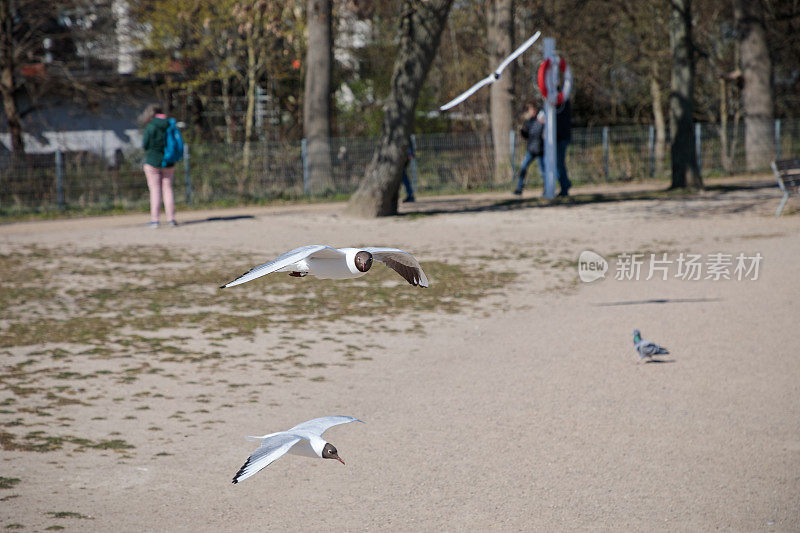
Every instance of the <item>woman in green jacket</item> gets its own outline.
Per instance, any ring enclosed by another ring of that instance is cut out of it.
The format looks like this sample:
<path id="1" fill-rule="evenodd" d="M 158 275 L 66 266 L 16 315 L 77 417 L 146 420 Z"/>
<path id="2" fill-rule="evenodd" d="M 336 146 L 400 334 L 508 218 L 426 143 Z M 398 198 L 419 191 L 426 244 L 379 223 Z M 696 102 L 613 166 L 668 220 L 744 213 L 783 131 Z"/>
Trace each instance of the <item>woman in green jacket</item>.
<path id="1" fill-rule="evenodd" d="M 146 124 L 143 136 L 143 147 L 145 151 L 145 157 L 144 170 L 150 194 L 150 205 L 151 221 L 146 225 L 154 229 L 159 227 L 160 205 L 163 197 L 164 208 L 168 224 L 176 227 L 173 189 L 174 165 L 162 166 L 166 137 L 166 132 L 169 122 L 160 105 L 152 104 L 145 109 L 142 122 Z"/>

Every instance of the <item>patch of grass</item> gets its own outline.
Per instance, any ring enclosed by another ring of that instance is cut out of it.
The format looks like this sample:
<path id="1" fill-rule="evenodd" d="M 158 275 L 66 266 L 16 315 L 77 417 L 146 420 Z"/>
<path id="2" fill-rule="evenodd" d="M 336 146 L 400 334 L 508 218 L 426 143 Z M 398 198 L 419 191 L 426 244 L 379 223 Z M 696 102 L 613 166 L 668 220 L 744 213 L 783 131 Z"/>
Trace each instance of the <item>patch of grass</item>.
<path id="1" fill-rule="evenodd" d="M 91 517 L 77 512 L 63 511 L 51 511 L 44 513 L 51 517 L 61 519 L 65 518 L 84 519 L 91 519 Z"/>
<path id="2" fill-rule="evenodd" d="M 75 445 L 75 451 L 82 451 L 87 448 L 93 449 L 118 451 L 135 447 L 122 440 L 103 440 L 96 442 L 89 439 L 79 437 L 46 435 L 43 431 L 30 432 L 20 439 L 10 432 L 0 431 L 0 448 L 10 451 L 20 451 L 44 453 L 61 449 L 67 443 Z"/>
<path id="3" fill-rule="evenodd" d="M 195 363 L 199 369 L 216 368 L 246 354 L 232 353 L 227 339 L 246 340 L 266 332 L 281 341 L 264 361 L 266 370 L 286 379 L 299 378 L 322 381 L 324 377 L 304 374 L 310 369 L 339 364 L 335 361 L 313 361 L 312 346 L 314 342 L 294 333 L 310 329 L 327 334 L 322 340 L 344 345 L 340 335 L 400 334 L 404 331 L 424 335 L 423 319 L 413 319 L 423 313 L 459 313 L 472 308 L 477 301 L 502 289 L 515 279 L 516 273 L 492 271 L 497 255 L 484 259 L 472 258 L 469 267 L 434 261 L 422 261 L 432 285 L 425 289 L 411 287 L 393 271 L 377 263 L 368 276 L 354 280 L 335 281 L 272 275 L 253 282 L 244 290 L 238 287 L 221 291 L 217 287 L 232 277 L 231 263 L 244 269 L 265 258 L 244 254 L 213 257 L 166 246 L 115 246 L 84 250 L 18 246 L 12 254 L 0 255 L 5 279 L 15 279 L 18 292 L 0 290 L 0 347 L 36 346 L 27 361 L 0 369 L 0 387 L 10 394 L 0 405 L 13 406 L 19 411 L 48 417 L 64 406 L 87 405 L 83 389 L 40 387 L 36 381 L 47 378 L 62 381 L 91 379 L 112 385 L 135 383 L 144 374 L 162 373 L 156 363 Z M 150 364 L 132 363 L 129 368 L 96 371 L 87 375 L 63 366 L 46 368 L 46 358 L 67 359 L 62 365 L 79 358 L 140 360 L 144 356 Z M 0 442 L 42 452 L 64 445 L 61 437 L 12 437 L 2 434 Z M 367 347 L 351 341 L 342 357 L 348 361 L 370 359 L 358 356 Z M 190 328 L 194 335 L 162 335 L 164 328 Z M 145 268 L 145 258 L 158 257 L 158 269 Z M 69 349 L 43 347 L 51 343 L 79 344 Z M 184 343 L 201 339 L 203 348 L 185 348 Z M 230 389 L 249 386 L 245 383 L 228 383 Z M 194 399 L 201 404 L 211 401 L 202 395 Z M 26 398 L 45 398 L 35 406 Z M 414 325 L 393 327 L 396 320 Z M 72 280 L 76 274 L 83 278 L 79 285 Z M 180 380 L 174 373 L 160 375 Z"/>
<path id="4" fill-rule="evenodd" d="M 103 440 L 93 444 L 86 446 L 86 447 L 94 449 L 118 451 L 131 449 L 135 448 L 134 446 L 121 439 L 115 439 L 113 440 Z"/>
<path id="5" fill-rule="evenodd" d="M 0 489 L 8 489 L 12 488 L 16 485 L 21 481 L 19 478 L 12 478 L 0 476 Z"/>

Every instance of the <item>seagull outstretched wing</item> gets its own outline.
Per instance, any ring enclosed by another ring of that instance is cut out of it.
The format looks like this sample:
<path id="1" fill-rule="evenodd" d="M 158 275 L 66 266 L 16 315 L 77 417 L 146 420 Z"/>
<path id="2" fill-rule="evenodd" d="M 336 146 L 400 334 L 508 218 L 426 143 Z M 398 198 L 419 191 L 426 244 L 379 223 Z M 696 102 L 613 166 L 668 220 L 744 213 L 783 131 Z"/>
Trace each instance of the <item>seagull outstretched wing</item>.
<path id="1" fill-rule="evenodd" d="M 461 103 L 485 85 L 491 84 L 500 78 L 503 70 L 520 55 L 526 51 L 539 37 L 541 33 L 538 31 L 501 62 L 492 74 L 475 84 L 466 91 L 446 104 L 442 105 L 438 110 L 445 111 Z"/>
<path id="2" fill-rule="evenodd" d="M 316 256 L 339 257 L 345 254 L 339 250 L 325 245 L 306 245 L 284 253 L 273 260 L 259 265 L 251 269 L 244 274 L 219 288 L 227 288 L 247 282 L 257 278 L 277 271 L 285 267 L 312 256 Z"/>
<path id="3" fill-rule="evenodd" d="M 414 256 L 405 251 L 394 248 L 372 247 L 368 247 L 363 250 L 370 252 L 375 260 L 380 262 L 391 268 L 397 272 L 413 286 L 428 287 L 428 280 L 420 265 Z"/>
<path id="4" fill-rule="evenodd" d="M 300 441 L 302 437 L 284 432 L 272 435 L 264 439 L 259 447 L 249 457 L 233 478 L 232 483 L 235 484 L 255 474 L 288 452 L 290 448 Z"/>
<path id="5" fill-rule="evenodd" d="M 358 422 L 364 422 L 354 417 L 346 416 L 329 416 L 314 419 L 304 422 L 293 427 L 287 432 L 308 432 L 320 436 L 329 428 L 338 425 L 357 421 Z"/>

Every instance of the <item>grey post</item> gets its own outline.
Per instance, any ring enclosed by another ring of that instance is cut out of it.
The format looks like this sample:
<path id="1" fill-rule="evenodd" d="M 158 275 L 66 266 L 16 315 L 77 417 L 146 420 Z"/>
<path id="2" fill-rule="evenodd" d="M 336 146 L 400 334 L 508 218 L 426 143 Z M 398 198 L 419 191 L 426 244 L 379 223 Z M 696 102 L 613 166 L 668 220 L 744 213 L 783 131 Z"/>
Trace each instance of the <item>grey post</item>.
<path id="1" fill-rule="evenodd" d="M 557 94 L 558 70 L 555 59 L 555 38 L 545 38 L 543 44 L 543 53 L 544 59 L 551 59 L 551 65 L 546 80 L 548 95 L 544 102 L 546 120 L 544 149 L 544 166 L 545 170 L 544 183 L 544 198 L 551 199 L 555 197 L 556 168 L 556 113 L 554 104 Z M 534 84 L 536 84 L 537 72 L 534 68 Z"/>
<path id="2" fill-rule="evenodd" d="M 301 157 L 302 161 L 303 183 L 303 191 L 305 195 L 309 195 L 309 176 L 307 152 L 307 139 L 303 138 L 301 141 Z"/>
<path id="3" fill-rule="evenodd" d="M 55 151 L 56 180 L 56 187 L 57 203 L 59 210 L 64 210 L 65 206 L 64 174 L 63 163 L 63 155 L 60 148 Z"/>
<path id="4" fill-rule="evenodd" d="M 412 183 L 412 188 L 415 195 L 418 189 L 417 158 L 417 151 L 416 138 L 414 134 L 410 134 L 410 147 L 414 156 L 410 163 L 410 168 L 411 174 L 410 179 Z"/>
<path id="5" fill-rule="evenodd" d="M 190 152 L 188 143 L 184 143 L 184 159 L 183 159 L 185 179 L 185 188 L 186 204 L 189 205 L 192 199 L 192 187 L 190 169 Z"/>
<path id="6" fill-rule="evenodd" d="M 516 168 L 515 164 L 516 158 L 516 131 L 512 130 L 509 133 L 510 157 L 510 161 L 512 173 L 512 184 L 516 176 Z"/>
<path id="7" fill-rule="evenodd" d="M 648 129 L 648 136 L 649 158 L 649 174 L 652 178 L 655 174 L 655 129 L 653 125 L 650 125 Z"/>
<path id="8" fill-rule="evenodd" d="M 775 159 L 780 161 L 781 157 L 781 120 L 776 118 L 775 123 L 775 147 L 776 155 Z"/>
<path id="9" fill-rule="evenodd" d="M 697 163 L 698 172 L 702 173 L 702 152 L 701 129 L 701 124 L 696 122 L 695 127 L 695 147 Z"/>
<path id="10" fill-rule="evenodd" d="M 609 126 L 604 126 L 602 130 L 603 159 L 604 178 L 607 182 L 609 179 L 609 158 L 610 160 L 609 151 Z"/>

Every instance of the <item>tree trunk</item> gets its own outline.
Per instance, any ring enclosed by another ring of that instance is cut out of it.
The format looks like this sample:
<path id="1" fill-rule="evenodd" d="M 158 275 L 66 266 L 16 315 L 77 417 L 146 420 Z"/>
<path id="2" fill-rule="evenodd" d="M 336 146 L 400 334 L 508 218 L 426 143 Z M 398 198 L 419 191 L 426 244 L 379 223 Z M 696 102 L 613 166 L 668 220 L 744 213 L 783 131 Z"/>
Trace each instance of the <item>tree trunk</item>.
<path id="1" fill-rule="evenodd" d="M 501 78 L 491 85 L 490 92 L 490 111 L 492 134 L 494 150 L 494 176 L 495 182 L 507 181 L 514 178 L 511 174 L 510 147 L 509 133 L 513 128 L 513 85 L 514 65 L 510 64 Z M 493 70 L 506 57 L 512 52 L 514 37 L 514 27 L 513 20 L 514 0 L 491 0 L 487 7 L 487 27 L 489 50 L 489 70 Z"/>
<path id="2" fill-rule="evenodd" d="M 694 52 L 691 32 L 692 28 L 691 0 L 671 0 L 670 27 L 670 45 L 673 61 L 671 83 L 670 110 L 671 133 L 672 179 L 671 188 L 703 188 L 702 180 L 699 170 L 695 150 L 695 138 L 693 125 L 694 85 Z"/>
<path id="3" fill-rule="evenodd" d="M 650 87 L 651 93 L 655 134 L 654 145 L 655 169 L 656 175 L 662 175 L 665 155 L 666 135 L 666 122 L 663 109 L 662 94 L 662 88 L 658 78 L 658 64 L 656 60 L 651 60 L 651 83 Z"/>
<path id="4" fill-rule="evenodd" d="M 307 7 L 308 33 L 308 46 L 307 50 L 304 101 L 304 135 L 307 140 L 307 154 L 308 186 L 310 194 L 321 194 L 333 188 L 330 142 L 331 128 L 332 42 L 331 18 L 332 0 L 308 0 Z"/>
<path id="5" fill-rule="evenodd" d="M 239 193 L 243 193 L 244 182 L 247 178 L 249 172 L 251 159 L 251 144 L 254 139 L 254 133 L 256 94 L 256 87 L 258 71 L 256 53 L 254 40 L 249 39 L 247 49 L 247 64 L 246 79 L 247 83 L 246 94 L 246 104 L 243 156 L 243 163 L 244 171 L 237 180 L 237 189 Z"/>
<path id="6" fill-rule="evenodd" d="M 761 3 L 747 0 L 734 0 L 734 16 L 738 30 L 741 59 L 741 68 L 744 81 L 742 96 L 745 119 L 745 140 L 746 166 L 749 171 L 762 170 L 767 168 L 775 154 L 773 143 L 774 133 L 774 117 L 771 78 L 772 66 L 767 46 L 764 24 L 762 16 Z"/>
<path id="7" fill-rule="evenodd" d="M 393 215 L 397 213 L 398 190 L 406 158 L 405 151 L 413 118 L 413 113 L 420 91 L 436 52 L 444 25 L 453 0 L 405 0 L 402 5 L 399 48 L 394 65 L 390 92 L 384 111 L 381 139 L 366 170 L 364 178 L 349 202 L 348 212 L 357 216 L 372 217 Z"/>
<path id="8" fill-rule="evenodd" d="M 0 0 L 0 96 L 2 96 L 4 111 L 7 119 L 13 156 L 16 161 L 22 160 L 24 155 L 24 143 L 22 135 L 22 124 L 17 102 L 16 82 L 15 75 L 16 62 L 14 52 L 13 32 L 14 28 L 11 10 L 10 2 L 6 0 Z"/>
<path id="9" fill-rule="evenodd" d="M 230 90 L 230 80 L 227 76 L 222 79 L 222 91 L 223 111 L 225 123 L 225 132 L 224 136 L 226 145 L 230 146 L 233 141 L 233 130 L 234 126 L 233 121 Z"/>

